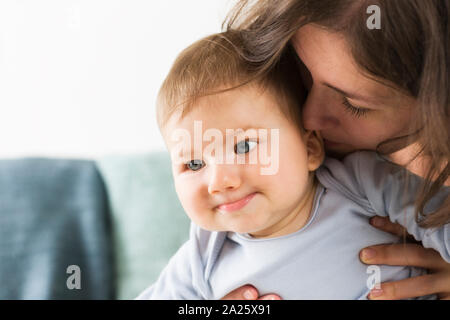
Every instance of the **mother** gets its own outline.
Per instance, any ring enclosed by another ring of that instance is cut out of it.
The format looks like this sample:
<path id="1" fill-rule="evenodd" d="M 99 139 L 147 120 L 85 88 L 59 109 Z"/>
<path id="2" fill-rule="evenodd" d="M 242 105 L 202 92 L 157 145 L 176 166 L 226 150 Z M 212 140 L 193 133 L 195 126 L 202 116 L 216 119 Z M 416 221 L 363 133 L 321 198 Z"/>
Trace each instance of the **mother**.
<path id="1" fill-rule="evenodd" d="M 339 156 L 360 149 L 376 150 L 391 160 L 424 177 L 423 190 L 418 194 L 416 218 L 422 227 L 429 228 L 450 223 L 450 203 L 449 198 L 439 210 L 426 216 L 421 214 L 427 201 L 444 185 L 449 185 L 450 160 L 449 128 L 450 80 L 450 0 L 276 0 L 262 0 L 256 1 L 240 0 L 226 20 L 225 28 L 243 30 L 247 43 L 242 53 L 263 72 L 269 70 L 288 44 L 295 49 L 299 57 L 299 65 L 310 92 L 302 113 L 306 129 L 321 131 L 328 152 Z M 429 275 L 381 284 L 381 290 L 374 291 L 370 299 L 402 299 L 436 293 L 441 298 L 450 299 L 450 266 L 433 249 L 426 249 L 419 244 L 402 244 L 380 245 L 361 250 L 360 257 L 366 264 L 411 265 L 425 268 L 430 271 Z M 258 296 L 257 289 L 248 284 L 228 294 L 224 299 L 277 299 L 276 295 Z M 401 227 L 381 218 L 373 218 L 371 224 L 383 230 L 399 234 L 405 234 Z M 367 22 L 370 17 L 366 9 L 375 3 L 380 10 L 380 29 L 369 29 Z"/>

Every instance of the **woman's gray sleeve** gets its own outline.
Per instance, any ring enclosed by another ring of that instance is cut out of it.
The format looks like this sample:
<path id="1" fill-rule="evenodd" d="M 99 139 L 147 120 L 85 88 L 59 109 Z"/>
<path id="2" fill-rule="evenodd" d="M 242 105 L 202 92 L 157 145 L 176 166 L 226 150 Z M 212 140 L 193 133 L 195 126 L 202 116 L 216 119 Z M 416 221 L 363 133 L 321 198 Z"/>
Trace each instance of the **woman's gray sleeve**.
<path id="1" fill-rule="evenodd" d="M 353 175 L 373 210 L 375 214 L 382 216 L 387 216 L 393 222 L 398 223 L 406 228 L 411 235 L 417 240 L 422 242 L 424 247 L 436 249 L 446 261 L 450 263 L 450 223 L 437 228 L 425 229 L 418 226 L 415 216 L 416 209 L 415 202 L 420 191 L 423 179 L 411 173 L 402 167 L 391 163 L 380 158 L 377 154 L 370 152 L 358 152 L 348 157 L 344 160 L 344 164 L 349 174 Z M 444 202 L 450 195 L 450 187 L 443 187 L 438 194 L 433 197 L 427 204 L 424 209 L 425 214 L 431 213 L 441 207 Z"/>

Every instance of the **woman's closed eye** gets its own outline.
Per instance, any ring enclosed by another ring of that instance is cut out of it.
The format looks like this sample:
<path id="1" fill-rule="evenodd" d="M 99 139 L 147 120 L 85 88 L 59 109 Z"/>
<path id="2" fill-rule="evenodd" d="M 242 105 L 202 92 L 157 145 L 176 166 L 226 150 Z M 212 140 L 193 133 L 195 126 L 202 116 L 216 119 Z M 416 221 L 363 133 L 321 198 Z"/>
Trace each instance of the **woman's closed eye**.
<path id="1" fill-rule="evenodd" d="M 352 105 L 345 96 L 344 98 L 343 96 L 343 104 L 348 112 L 349 112 L 354 116 L 359 118 L 365 116 L 371 110 L 369 109 L 357 106 Z"/>

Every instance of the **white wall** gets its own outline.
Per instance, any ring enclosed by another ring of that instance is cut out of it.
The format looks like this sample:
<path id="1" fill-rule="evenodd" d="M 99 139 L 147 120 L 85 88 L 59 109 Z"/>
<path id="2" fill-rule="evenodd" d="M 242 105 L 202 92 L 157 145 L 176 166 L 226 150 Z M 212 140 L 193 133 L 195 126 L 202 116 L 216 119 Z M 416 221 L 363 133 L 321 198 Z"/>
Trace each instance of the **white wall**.
<path id="1" fill-rule="evenodd" d="M 199 38 L 211 33 L 220 31 L 222 21 L 232 4 L 230 0 L 14 0 L 0 0 L 0 158 L 28 156 L 68 157 L 89 158 L 112 154 L 142 153 L 154 150 L 164 150 L 164 146 L 158 131 L 154 114 L 154 102 L 160 85 L 176 56 L 183 48 Z"/>

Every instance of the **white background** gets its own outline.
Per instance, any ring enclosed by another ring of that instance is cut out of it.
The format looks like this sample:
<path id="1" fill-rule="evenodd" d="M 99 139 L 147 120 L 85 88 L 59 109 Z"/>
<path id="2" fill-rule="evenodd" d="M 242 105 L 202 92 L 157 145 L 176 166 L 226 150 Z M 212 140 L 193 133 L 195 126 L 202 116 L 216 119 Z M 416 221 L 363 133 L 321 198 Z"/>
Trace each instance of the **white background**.
<path id="1" fill-rule="evenodd" d="M 0 158 L 8 158 L 32 156 L 91 158 L 107 155 L 142 153 L 165 149 L 156 125 L 154 104 L 159 87 L 178 53 L 189 44 L 202 37 L 221 30 L 221 23 L 234 2 L 229 0 L 155 0 L 0 0 Z"/>

